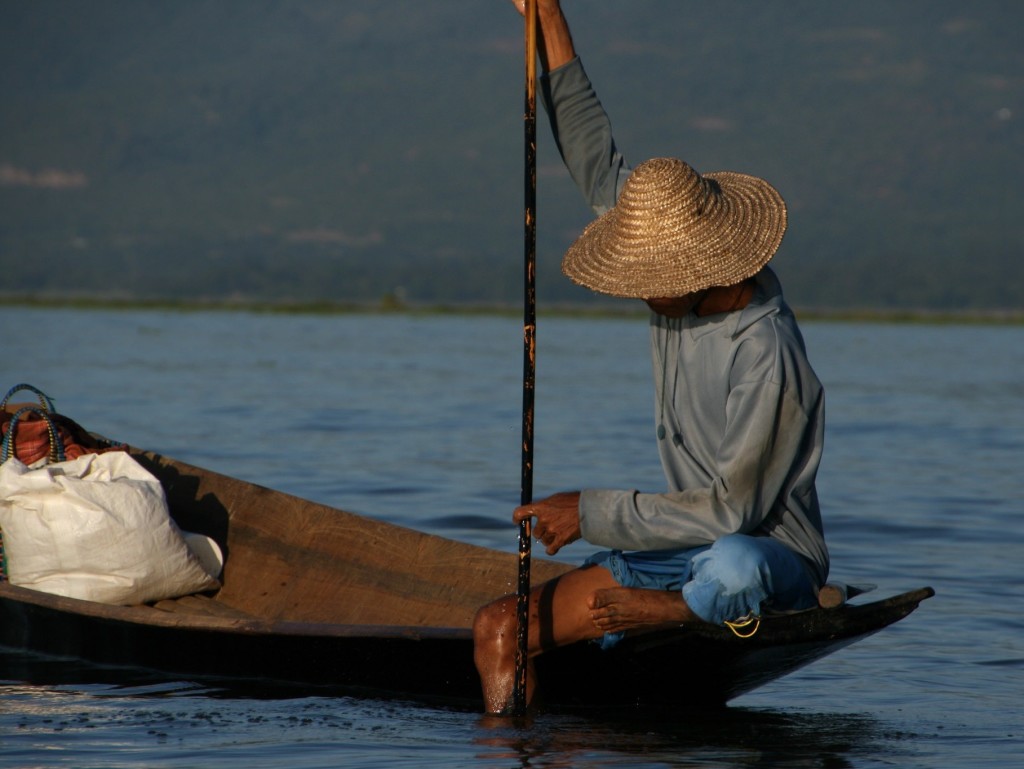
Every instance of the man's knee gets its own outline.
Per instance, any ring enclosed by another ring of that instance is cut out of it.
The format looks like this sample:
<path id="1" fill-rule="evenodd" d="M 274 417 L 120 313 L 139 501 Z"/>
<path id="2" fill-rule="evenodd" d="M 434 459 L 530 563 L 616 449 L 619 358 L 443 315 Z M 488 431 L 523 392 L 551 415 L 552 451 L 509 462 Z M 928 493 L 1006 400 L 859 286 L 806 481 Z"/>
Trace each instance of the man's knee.
<path id="1" fill-rule="evenodd" d="M 495 601 L 479 609 L 474 617 L 473 628 L 474 645 L 479 649 L 489 647 L 499 652 L 503 646 L 515 642 L 516 626 L 516 596 L 509 596 Z"/>
<path id="2" fill-rule="evenodd" d="M 715 542 L 709 550 L 694 559 L 695 578 L 697 571 L 701 572 L 701 579 L 716 581 L 723 585 L 727 591 L 737 591 L 759 583 L 768 589 L 771 580 L 769 563 L 765 552 L 759 545 L 758 538 L 740 534 L 733 534 L 721 538 Z"/>
<path id="3" fill-rule="evenodd" d="M 762 602 L 771 594 L 771 573 L 765 553 L 755 538 L 744 535 L 728 535 L 715 542 L 709 549 L 695 556 L 692 562 L 692 579 L 683 586 L 684 599 L 692 611 L 705 621 L 718 625 L 726 621 L 734 621 L 750 614 L 760 614 Z"/>

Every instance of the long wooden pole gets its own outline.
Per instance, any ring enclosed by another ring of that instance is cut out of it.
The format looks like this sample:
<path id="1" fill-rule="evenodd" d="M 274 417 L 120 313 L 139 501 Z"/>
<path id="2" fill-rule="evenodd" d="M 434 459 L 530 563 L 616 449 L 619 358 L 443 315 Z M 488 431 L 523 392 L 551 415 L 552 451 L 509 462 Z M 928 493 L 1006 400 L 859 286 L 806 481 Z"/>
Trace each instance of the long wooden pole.
<path id="1" fill-rule="evenodd" d="M 537 15 L 536 0 L 525 0 L 525 74 L 524 139 L 525 152 L 524 175 L 524 324 L 523 328 L 524 352 L 521 496 L 521 506 L 532 502 L 533 471 L 534 406 L 536 357 L 536 93 Z M 531 541 L 531 522 L 528 518 L 520 524 L 517 596 L 517 638 L 513 703 L 514 715 L 525 715 L 527 704 L 527 682 Z"/>

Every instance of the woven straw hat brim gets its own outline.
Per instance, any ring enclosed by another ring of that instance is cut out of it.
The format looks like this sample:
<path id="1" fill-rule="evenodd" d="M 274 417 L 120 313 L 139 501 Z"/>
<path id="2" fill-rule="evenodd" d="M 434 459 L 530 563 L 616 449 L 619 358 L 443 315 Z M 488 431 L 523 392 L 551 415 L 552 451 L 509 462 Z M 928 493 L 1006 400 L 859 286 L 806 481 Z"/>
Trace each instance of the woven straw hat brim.
<path id="1" fill-rule="evenodd" d="M 768 182 L 757 177 L 733 172 L 708 173 L 702 177 L 686 164 L 674 159 L 654 159 L 638 166 L 627 181 L 617 205 L 589 225 L 564 256 L 562 270 L 573 282 L 604 294 L 629 298 L 657 298 L 681 296 L 716 286 L 731 286 L 755 274 L 771 259 L 781 243 L 787 224 L 787 211 L 781 195 Z"/>

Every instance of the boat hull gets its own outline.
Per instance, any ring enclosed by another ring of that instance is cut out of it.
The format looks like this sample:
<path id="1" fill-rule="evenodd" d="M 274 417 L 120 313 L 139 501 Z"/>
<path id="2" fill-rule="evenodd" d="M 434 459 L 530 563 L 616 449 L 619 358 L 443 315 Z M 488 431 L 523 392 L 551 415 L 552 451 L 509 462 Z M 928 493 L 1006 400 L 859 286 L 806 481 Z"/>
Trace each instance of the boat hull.
<path id="1" fill-rule="evenodd" d="M 135 671 L 146 676 L 306 689 L 363 690 L 435 700 L 480 701 L 479 681 L 472 663 L 472 635 L 468 629 L 285 624 L 280 626 L 229 625 L 221 622 L 153 624 L 131 616 L 115 617 L 108 612 L 75 611 L 73 598 L 48 601 L 48 597 L 4 584 L 0 589 L 0 644 L 8 649 L 74 660 L 94 666 L 77 672 L 85 679 L 103 680 L 103 670 Z M 574 644 L 539 657 L 537 669 L 545 703 L 570 706 L 678 705 L 678 693 L 685 690 L 704 705 L 725 703 L 860 640 L 907 615 L 933 592 L 926 588 L 872 603 L 765 619 L 753 638 L 740 638 L 716 628 L 685 629 L 633 637 L 607 652 L 590 643 Z"/>

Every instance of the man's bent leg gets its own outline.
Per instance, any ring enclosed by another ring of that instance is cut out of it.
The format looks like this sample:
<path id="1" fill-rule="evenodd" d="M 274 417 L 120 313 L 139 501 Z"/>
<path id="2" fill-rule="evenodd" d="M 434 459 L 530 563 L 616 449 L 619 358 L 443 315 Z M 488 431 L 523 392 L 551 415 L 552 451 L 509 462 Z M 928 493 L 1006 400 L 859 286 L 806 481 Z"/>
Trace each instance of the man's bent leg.
<path id="1" fill-rule="evenodd" d="M 531 590 L 529 609 L 528 656 L 530 660 L 544 651 L 582 640 L 597 638 L 604 633 L 593 622 L 588 600 L 595 591 L 618 585 L 611 573 L 602 567 L 589 566 L 569 572 Z M 488 713 L 501 714 L 511 711 L 515 680 L 515 660 L 517 641 L 517 597 L 510 594 L 480 609 L 474 621 L 474 658 L 481 679 L 485 708 Z M 527 688 L 528 701 L 532 700 L 535 683 L 532 661 L 528 665 Z"/>
<path id="2" fill-rule="evenodd" d="M 770 538 L 736 534 L 726 536 L 715 542 L 709 550 L 694 557 L 692 579 L 683 586 L 682 593 L 689 606 L 704 620 L 717 625 L 752 615 L 759 616 L 766 605 L 782 610 L 811 608 L 815 603 L 816 590 L 799 556 L 781 543 Z"/>

